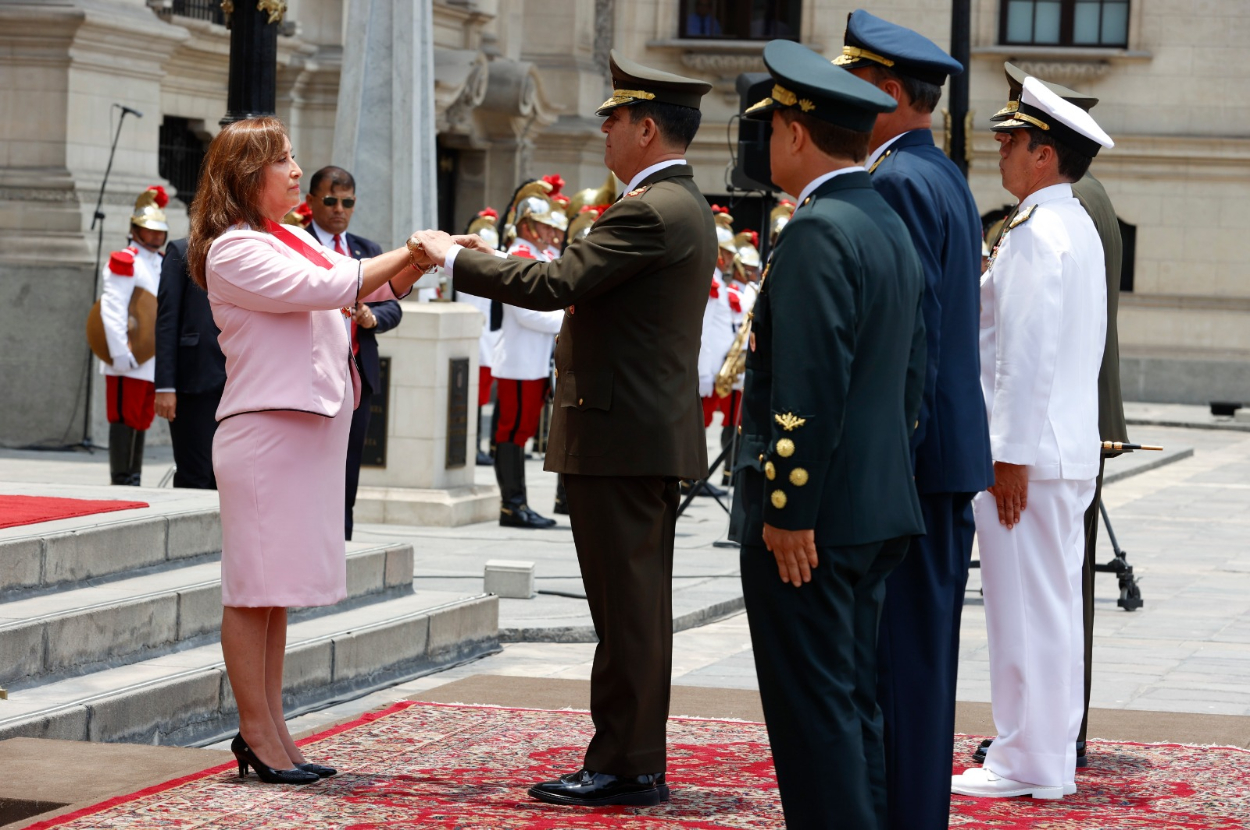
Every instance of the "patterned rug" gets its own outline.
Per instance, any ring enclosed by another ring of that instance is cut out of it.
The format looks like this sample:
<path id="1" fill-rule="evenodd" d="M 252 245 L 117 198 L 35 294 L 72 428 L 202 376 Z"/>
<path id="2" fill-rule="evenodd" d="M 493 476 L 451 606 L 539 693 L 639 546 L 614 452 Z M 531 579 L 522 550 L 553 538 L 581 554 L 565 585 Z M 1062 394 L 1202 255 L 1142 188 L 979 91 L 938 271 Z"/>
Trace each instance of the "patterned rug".
<path id="1" fill-rule="evenodd" d="M 655 808 L 569 809 L 529 800 L 527 786 L 577 768 L 593 729 L 586 713 L 404 702 L 302 741 L 311 759 L 336 765 L 339 776 L 302 788 L 265 786 L 253 776 L 240 782 L 233 763 L 165 783 L 31 826 L 100 830 L 167 828 L 244 828 L 248 830 L 438 828 L 462 830 L 540 830 L 706 828 L 784 828 L 763 724 L 673 717 L 668 727 L 671 803 Z M 1091 742 L 1092 768 L 1078 777 L 1079 794 L 1059 801 L 953 799 L 951 827 L 1118 830 L 1122 828 L 1245 828 L 1250 814 L 1250 752 L 1234 749 Z M 958 736 L 955 759 L 968 758 L 980 738 Z"/>

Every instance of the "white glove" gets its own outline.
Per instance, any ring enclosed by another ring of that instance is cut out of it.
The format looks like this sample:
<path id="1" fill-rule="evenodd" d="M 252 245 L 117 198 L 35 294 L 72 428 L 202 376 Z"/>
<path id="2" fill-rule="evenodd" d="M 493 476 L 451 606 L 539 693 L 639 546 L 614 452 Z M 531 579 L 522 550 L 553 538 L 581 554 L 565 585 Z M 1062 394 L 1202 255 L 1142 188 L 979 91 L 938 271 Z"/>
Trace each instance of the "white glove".
<path id="1" fill-rule="evenodd" d="M 120 355 L 113 358 L 112 366 L 115 371 L 122 372 L 126 372 L 137 368 L 138 366 L 132 353 L 128 351 L 124 355 Z"/>

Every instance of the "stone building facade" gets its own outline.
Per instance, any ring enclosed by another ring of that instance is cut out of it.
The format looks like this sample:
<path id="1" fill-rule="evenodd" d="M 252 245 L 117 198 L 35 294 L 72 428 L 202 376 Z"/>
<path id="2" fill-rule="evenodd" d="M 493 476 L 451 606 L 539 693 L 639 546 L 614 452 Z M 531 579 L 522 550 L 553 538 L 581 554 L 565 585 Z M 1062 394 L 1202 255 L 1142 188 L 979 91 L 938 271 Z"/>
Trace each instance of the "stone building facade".
<path id="1" fill-rule="evenodd" d="M 1005 206 L 988 118 L 1006 98 L 1001 62 L 1008 58 L 1044 77 L 1101 97 L 1095 116 L 1118 143 L 1094 163 L 1125 225 L 1131 269 L 1120 307 L 1125 395 L 1142 400 L 1250 400 L 1250 264 L 1240 250 L 1250 184 L 1250 67 L 1239 57 L 1250 36 L 1250 4 L 1239 0 L 972 0 L 970 182 L 983 212 Z M 0 0 L 0 101 L 8 117 L 0 125 L 0 376 L 6 395 L 0 410 L 0 446 L 63 445 L 82 441 L 88 360 L 81 325 L 96 295 L 94 209 L 122 105 L 144 114 L 124 120 L 103 204 L 105 251 L 123 245 L 130 205 L 138 191 L 158 181 L 181 193 L 170 203 L 171 237 L 186 231 L 185 205 L 199 155 L 225 110 L 229 36 L 210 0 Z M 520 179 L 559 171 L 574 190 L 603 183 L 602 142 L 594 109 L 605 99 L 608 49 L 615 48 L 650 65 L 712 81 L 701 129 L 689 154 L 699 185 L 713 199 L 742 199 L 726 189 L 738 73 L 762 70 L 763 32 L 784 32 L 831 57 L 839 52 L 847 12 L 859 5 L 949 45 L 950 0 L 706 0 L 719 31 L 695 28 L 696 0 L 290 0 L 279 47 L 278 110 L 291 132 L 297 158 L 307 172 L 334 161 L 336 121 L 343 106 L 344 49 L 358 36 L 352 6 L 372 2 L 423 2 L 432 16 L 434 129 L 437 135 L 437 216 L 443 228 L 459 231 L 484 204 L 502 208 Z M 363 209 L 353 230 L 397 245 L 396 222 Z M 1079 33 L 1094 5 L 1103 16 L 1101 44 Z M 103 403 L 95 399 L 90 435 L 101 441 Z M 1020 21 L 1006 19 L 1028 5 L 1032 28 L 1021 41 Z M 1051 13 L 1067 15 L 1057 38 L 1048 36 Z M 945 122 L 939 113 L 933 125 L 941 141 Z M 362 110 L 360 120 L 390 117 Z"/>

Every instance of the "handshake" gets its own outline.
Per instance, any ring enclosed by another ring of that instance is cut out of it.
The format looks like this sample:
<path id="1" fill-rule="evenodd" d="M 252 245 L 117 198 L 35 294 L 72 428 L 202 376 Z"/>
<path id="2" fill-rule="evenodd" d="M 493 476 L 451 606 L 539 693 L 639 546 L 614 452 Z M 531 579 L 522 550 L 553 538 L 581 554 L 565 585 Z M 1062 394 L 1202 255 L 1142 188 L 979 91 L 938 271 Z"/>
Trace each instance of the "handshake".
<path id="1" fill-rule="evenodd" d="M 407 241 L 410 261 L 414 269 L 427 272 L 436 267 L 445 266 L 447 255 L 453 245 L 459 245 L 465 248 L 493 254 L 496 250 L 476 234 L 457 235 L 453 236 L 439 230 L 424 230 L 413 233 Z"/>

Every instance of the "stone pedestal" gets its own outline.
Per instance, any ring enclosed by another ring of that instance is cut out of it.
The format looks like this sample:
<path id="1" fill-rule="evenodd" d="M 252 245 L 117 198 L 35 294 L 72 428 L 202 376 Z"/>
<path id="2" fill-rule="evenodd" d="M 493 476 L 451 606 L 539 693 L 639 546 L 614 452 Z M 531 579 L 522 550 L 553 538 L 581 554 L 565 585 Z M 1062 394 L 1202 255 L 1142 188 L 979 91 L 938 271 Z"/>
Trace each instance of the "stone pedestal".
<path id="1" fill-rule="evenodd" d="M 354 515 L 357 523 L 454 526 L 496 519 L 499 511 L 499 492 L 497 486 L 474 486 L 475 451 L 477 444 L 478 340 L 483 322 L 481 313 L 467 304 L 403 302 L 403 322 L 397 328 L 378 337 L 380 355 L 390 359 L 385 467 L 362 467 Z M 449 418 L 453 376 L 452 360 L 467 360 L 467 389 L 459 389 L 465 406 L 460 413 L 464 428 L 463 461 L 457 458 L 458 439 L 449 453 L 449 433 L 456 433 Z"/>

